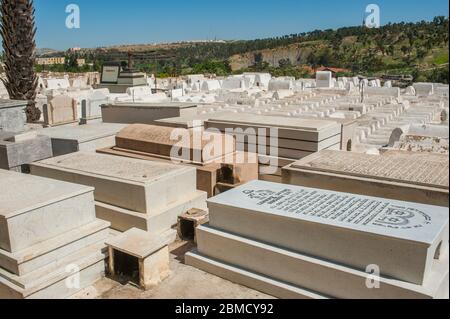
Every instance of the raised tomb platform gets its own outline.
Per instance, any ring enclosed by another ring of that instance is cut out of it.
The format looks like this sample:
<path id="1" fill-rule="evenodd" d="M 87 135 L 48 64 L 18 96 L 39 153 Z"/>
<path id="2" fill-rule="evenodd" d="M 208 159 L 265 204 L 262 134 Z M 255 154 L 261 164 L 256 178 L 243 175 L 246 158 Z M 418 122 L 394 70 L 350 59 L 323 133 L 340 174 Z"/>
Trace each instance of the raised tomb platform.
<path id="1" fill-rule="evenodd" d="M 202 129 L 175 129 L 170 127 L 137 124 L 127 127 L 116 135 L 116 146 L 112 148 L 99 150 L 98 152 L 108 154 L 146 160 L 163 162 L 171 164 L 175 163 L 197 169 L 197 189 L 204 191 L 211 197 L 217 192 L 217 188 L 231 188 L 241 184 L 258 178 L 258 160 L 255 154 L 235 151 L 235 142 L 232 136 L 214 132 L 206 132 Z M 175 146 L 179 151 L 173 152 Z"/>
<path id="2" fill-rule="evenodd" d="M 102 123 L 91 123 L 85 125 L 53 127 L 39 130 L 39 134 L 50 138 L 54 155 L 55 156 L 59 156 L 81 151 L 94 152 L 99 149 L 115 145 L 115 135 L 126 126 L 122 124 Z"/>
<path id="3" fill-rule="evenodd" d="M 449 159 L 447 155 L 393 151 L 388 151 L 380 155 L 372 155 L 356 153 L 324 150 L 287 166 L 283 168 L 283 183 L 287 184 L 324 189 L 358 194 L 448 207 L 449 203 Z"/>
<path id="4" fill-rule="evenodd" d="M 209 119 L 205 123 L 205 129 L 217 129 L 224 133 L 228 132 L 236 138 L 237 150 L 258 154 L 262 166 L 260 179 L 272 181 L 281 182 L 281 168 L 297 160 L 305 157 L 324 149 L 339 150 L 342 148 L 342 125 L 332 121 L 316 120 L 270 116 L 266 116 L 247 114 L 232 114 Z M 267 173 L 263 170 L 270 171 Z"/>
<path id="5" fill-rule="evenodd" d="M 102 110 L 102 118 L 104 123 L 141 124 L 153 124 L 154 121 L 167 118 L 187 116 L 192 115 L 197 113 L 197 104 L 172 102 L 156 103 L 146 103 L 124 102 L 122 103 L 106 104 L 101 106 Z"/>
<path id="6" fill-rule="evenodd" d="M 28 172 L 28 165 L 33 162 L 52 157 L 53 156 L 51 140 L 48 136 L 38 135 L 38 131 L 32 131 L 17 133 L 4 132 L 0 131 L 0 169 L 4 169 L 19 172 Z"/>
<path id="7" fill-rule="evenodd" d="M 198 251 L 186 254 L 187 264 L 232 281 L 280 298 L 396 299 L 448 298 L 449 276 L 448 242 L 449 238 L 449 217 L 447 208 L 322 190 L 260 181 L 254 181 L 209 200 L 210 223 L 197 229 Z"/>
<path id="8" fill-rule="evenodd" d="M 31 174 L 63 181 L 69 181 L 95 188 L 96 213 L 98 218 L 109 221 L 113 229 L 124 232 L 132 228 L 138 228 L 162 236 L 170 233 L 171 227 L 177 223 L 178 216 L 193 208 L 206 209 L 206 202 L 207 194 L 196 189 L 196 172 L 194 168 L 128 158 L 91 153 L 79 152 L 50 159 L 33 164 L 31 168 Z"/>
<path id="9" fill-rule="evenodd" d="M 34 131 L 27 130 L 26 123 L 26 117 L 25 113 L 26 101 L 0 100 L 0 169 L 10 170 L 20 172 L 28 172 L 27 165 L 33 162 L 51 157 L 53 156 L 51 143 L 49 138 L 41 135 Z"/>
<path id="10" fill-rule="evenodd" d="M 95 215 L 93 188 L 44 178 L 0 170 L 0 241 L 0 299 L 7 299 L 58 299 L 70 297 L 104 276 L 105 242 L 109 234 L 109 223 L 97 219 Z M 79 275 L 79 285 L 68 285 L 70 277 Z"/>

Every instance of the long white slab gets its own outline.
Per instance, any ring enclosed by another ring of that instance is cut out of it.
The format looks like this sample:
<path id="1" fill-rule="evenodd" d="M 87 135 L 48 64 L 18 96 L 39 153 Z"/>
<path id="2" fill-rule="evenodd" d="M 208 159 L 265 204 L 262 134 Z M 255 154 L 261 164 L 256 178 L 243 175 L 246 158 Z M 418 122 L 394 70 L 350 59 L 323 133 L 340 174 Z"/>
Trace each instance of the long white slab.
<path id="1" fill-rule="evenodd" d="M 336 135 L 341 134 L 341 125 L 335 122 L 322 120 L 310 120 L 294 118 L 253 115 L 249 114 L 234 114 L 230 116 L 221 116 L 216 118 L 212 118 L 205 122 L 205 128 L 215 128 L 224 132 L 228 129 L 239 130 L 243 130 L 245 134 L 249 135 L 262 134 L 258 129 L 266 129 L 266 136 L 273 136 L 270 129 L 277 129 L 276 133 L 278 138 L 317 142 L 324 140 Z"/>
<path id="2" fill-rule="evenodd" d="M 196 169 L 188 167 L 121 157 L 91 153 L 79 152 L 35 163 L 31 167 L 32 174 L 95 187 L 95 200 L 138 212 L 151 214 L 159 211 L 166 206 L 188 197 L 196 192 Z"/>
<path id="3" fill-rule="evenodd" d="M 449 216 L 447 208 L 383 199 L 259 181 L 254 181 L 208 200 L 211 226 L 229 232 L 309 255 L 328 260 L 355 268 L 365 270 L 369 265 L 377 264 L 383 275 L 421 285 L 429 274 L 434 259 L 448 247 Z"/>
<path id="4" fill-rule="evenodd" d="M 81 249 L 85 248 L 94 244 L 104 242 L 108 236 L 110 223 L 100 220 L 96 221 L 45 241 L 15 253 L 9 253 L 0 249 L 0 267 L 10 272 L 19 276 L 25 275 L 57 261 Z"/>
<path id="5" fill-rule="evenodd" d="M 94 283 L 104 275 L 104 264 L 105 254 L 100 251 L 105 246 L 103 242 L 88 247 L 66 257 L 53 264 L 45 266 L 34 272 L 23 276 L 18 276 L 10 273 L 0 268 L 0 299 L 60 299 L 69 297 L 75 294 L 84 288 Z M 79 275 L 79 285 L 68 285 L 66 279 L 77 274 Z"/>
<path id="6" fill-rule="evenodd" d="M 119 231 L 124 232 L 132 228 L 136 228 L 153 233 L 160 233 L 166 231 L 176 224 L 179 216 L 193 208 L 206 209 L 206 204 L 207 194 L 201 191 L 198 191 L 189 198 L 172 204 L 165 207 L 158 213 L 150 215 L 136 212 L 99 202 L 96 202 L 96 213 L 98 218 L 111 222 L 111 228 Z"/>
<path id="7" fill-rule="evenodd" d="M 220 261 L 206 257 L 194 251 L 186 254 L 185 259 L 186 264 L 234 283 L 242 285 L 267 294 L 282 299 L 293 299 L 297 300 L 302 299 L 328 299 L 323 296 L 274 279 L 269 277 L 257 274 L 232 265 L 226 264 Z"/>
<path id="8" fill-rule="evenodd" d="M 307 256 L 221 231 L 206 226 L 202 226 L 197 229 L 197 242 L 200 255 L 235 267 L 307 290 L 316 292 L 322 295 L 342 299 L 420 299 L 441 298 L 445 297 L 445 292 L 448 288 L 449 271 L 448 266 L 448 249 L 444 255 L 441 261 L 434 261 L 430 277 L 421 286 L 393 279 L 378 277 L 379 287 L 372 286 L 374 283 L 368 273 L 343 266 L 324 260 Z"/>
<path id="9" fill-rule="evenodd" d="M 90 223 L 95 220 L 95 213 L 93 188 L 44 178 L 0 170 L 0 249 L 14 253 L 69 231 Z"/>

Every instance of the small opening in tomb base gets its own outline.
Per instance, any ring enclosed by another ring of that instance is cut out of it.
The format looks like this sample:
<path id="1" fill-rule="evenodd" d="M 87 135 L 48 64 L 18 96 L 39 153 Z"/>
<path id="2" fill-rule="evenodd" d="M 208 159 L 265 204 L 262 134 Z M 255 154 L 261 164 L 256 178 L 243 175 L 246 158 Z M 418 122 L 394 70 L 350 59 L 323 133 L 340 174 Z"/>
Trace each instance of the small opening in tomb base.
<path id="1" fill-rule="evenodd" d="M 119 251 L 115 250 L 114 253 L 114 257 L 115 279 L 122 284 L 126 284 L 131 283 L 139 286 L 140 281 L 139 268 L 139 263 L 138 258 L 131 256 Z"/>
<path id="2" fill-rule="evenodd" d="M 180 220 L 180 234 L 183 240 L 194 240 L 195 236 L 195 226 L 194 221 L 186 220 Z"/>
<path id="3" fill-rule="evenodd" d="M 349 140 L 347 143 L 347 151 L 350 152 L 352 151 L 352 140 Z"/>

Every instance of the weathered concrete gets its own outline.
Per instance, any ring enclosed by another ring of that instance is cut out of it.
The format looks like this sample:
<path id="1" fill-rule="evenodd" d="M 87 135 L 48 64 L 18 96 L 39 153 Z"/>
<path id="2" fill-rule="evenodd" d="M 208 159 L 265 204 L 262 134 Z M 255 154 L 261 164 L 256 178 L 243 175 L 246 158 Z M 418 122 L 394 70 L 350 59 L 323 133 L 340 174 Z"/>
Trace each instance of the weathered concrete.
<path id="1" fill-rule="evenodd" d="M 30 136 L 35 138 L 15 138 L 18 136 L 13 133 L 5 132 L 0 132 L 0 169 L 12 170 L 22 172 L 22 166 L 30 164 L 37 161 L 49 158 L 53 156 L 51 141 L 49 137 L 40 135 Z"/>
<path id="2" fill-rule="evenodd" d="M 109 253 L 109 272 L 111 276 L 116 276 L 116 252 L 120 252 L 126 255 L 137 259 L 139 267 L 139 284 L 141 288 L 147 290 L 157 286 L 170 275 L 169 260 L 169 252 L 168 245 L 160 236 L 151 235 L 145 231 L 134 228 L 109 240 L 106 243 Z"/>
<path id="3" fill-rule="evenodd" d="M 151 216 L 156 214 L 169 205 L 182 202 L 196 192 L 196 174 L 195 169 L 187 167 L 174 165 L 92 153 L 79 152 L 50 159 L 33 164 L 31 168 L 31 174 L 87 185 L 95 188 L 95 200 Z"/>
<path id="4" fill-rule="evenodd" d="M 6 100 L 0 99 L 0 132 L 3 131 L 16 133 L 21 132 L 25 130 L 26 118 L 25 110 L 26 106 L 26 101 Z"/>
<path id="5" fill-rule="evenodd" d="M 90 246 L 96 243 L 101 242 L 107 238 L 109 234 L 109 223 L 100 220 L 67 232 L 63 234 L 29 247 L 16 253 L 10 253 L 0 249 L 0 267 L 16 275 L 21 276 L 28 274 L 57 260 L 72 254 L 84 247 Z"/>
<path id="6" fill-rule="evenodd" d="M 93 188 L 44 178 L 0 170 L 0 214 L 0 249 L 14 253 L 69 231 L 90 223 L 95 220 Z"/>
<path id="7" fill-rule="evenodd" d="M 95 123 L 85 125 L 47 128 L 39 131 L 39 134 L 51 137 L 54 156 L 59 156 L 76 152 L 81 151 L 95 152 L 98 149 L 114 146 L 115 144 L 115 137 L 118 132 L 126 126 L 119 124 Z"/>
<path id="8" fill-rule="evenodd" d="M 320 292 L 325 296 L 346 299 L 415 299 L 444 298 L 448 289 L 448 250 L 442 259 L 434 262 L 432 272 L 423 285 L 416 285 L 393 279 L 380 278 L 380 289 L 368 289 L 367 284 L 368 273 L 339 265 L 328 261 L 307 256 L 249 239 L 237 236 L 208 227 L 202 226 L 198 230 L 198 244 L 201 255 L 189 253 L 186 257 L 188 264 L 200 266 L 200 269 L 211 270 L 217 275 L 243 284 L 243 279 L 230 276 L 227 265 L 240 269 L 251 269 L 253 274 L 259 274 L 270 278 L 276 282 L 275 288 L 265 286 L 263 291 L 284 298 L 289 290 L 281 283 L 289 283 L 294 287 L 303 287 L 309 294 L 303 293 L 305 297 L 317 298 L 312 292 Z M 246 285 L 253 288 L 258 287 L 258 282 L 250 281 L 251 277 L 247 277 Z M 216 270 L 212 269 L 211 261 L 216 261 Z M 280 290 L 285 294 L 280 294 Z"/>
<path id="9" fill-rule="evenodd" d="M 415 202 L 440 206 L 449 206 L 449 161 L 448 156 L 435 154 L 402 152 L 387 152 L 382 155 L 373 155 L 325 150 L 289 165 L 283 168 L 283 182 L 287 184 L 331 190 L 385 198 Z"/>
<path id="10" fill-rule="evenodd" d="M 143 124 L 151 124 L 156 120 L 168 118 L 186 116 L 196 114 L 198 105 L 185 103 L 165 102 L 167 103 L 119 103 L 102 105 L 102 118 L 104 123 L 113 123 L 134 124 L 138 123 Z"/>

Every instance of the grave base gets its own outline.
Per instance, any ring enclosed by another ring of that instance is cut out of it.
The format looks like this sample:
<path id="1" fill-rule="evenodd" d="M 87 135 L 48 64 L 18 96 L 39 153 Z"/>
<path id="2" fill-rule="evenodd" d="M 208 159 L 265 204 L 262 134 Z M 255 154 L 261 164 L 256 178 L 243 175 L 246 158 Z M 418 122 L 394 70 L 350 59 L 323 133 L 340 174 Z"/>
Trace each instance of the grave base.
<path id="1" fill-rule="evenodd" d="M 60 299 L 67 298 L 75 294 L 81 290 L 93 284 L 104 276 L 105 268 L 104 260 L 106 255 L 100 251 L 105 245 L 102 243 L 91 246 L 65 258 L 60 261 L 42 268 L 30 274 L 23 276 L 16 276 L 0 268 L 0 299 Z"/>
<path id="2" fill-rule="evenodd" d="M 167 207 L 165 211 L 151 216 L 99 202 L 96 202 L 96 213 L 98 218 L 111 222 L 111 228 L 118 231 L 124 232 L 129 230 L 135 228 L 154 233 L 160 233 L 166 231 L 177 224 L 177 217 L 193 208 L 196 208 L 206 210 L 206 193 L 199 191 L 197 191 L 195 195 L 181 203 L 177 203 Z"/>
<path id="3" fill-rule="evenodd" d="M 449 285 L 448 250 L 440 260 L 435 261 L 430 275 L 422 286 L 391 279 L 381 278 L 379 288 L 370 289 L 367 285 L 368 279 L 368 273 L 320 259 L 310 257 L 290 251 L 211 228 L 207 226 L 202 226 L 197 229 L 198 247 L 201 256 L 207 256 L 208 259 L 219 260 L 223 263 L 247 270 L 280 282 L 283 282 L 312 291 L 319 292 L 323 295 L 341 299 L 436 299 L 445 298 Z"/>

